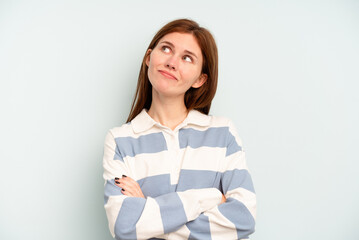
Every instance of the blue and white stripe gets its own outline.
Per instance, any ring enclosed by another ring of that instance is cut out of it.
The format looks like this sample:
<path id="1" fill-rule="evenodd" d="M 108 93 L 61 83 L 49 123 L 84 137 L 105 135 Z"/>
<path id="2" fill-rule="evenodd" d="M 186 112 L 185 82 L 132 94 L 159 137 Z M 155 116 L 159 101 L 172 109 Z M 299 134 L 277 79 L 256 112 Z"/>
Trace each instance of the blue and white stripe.
<path id="1" fill-rule="evenodd" d="M 155 122 L 144 109 L 131 123 L 111 129 L 106 136 L 103 161 L 105 186 L 104 197 L 105 208 L 108 219 L 110 232 L 117 239 L 248 239 L 250 234 L 254 232 L 256 209 L 256 197 L 250 173 L 247 167 L 241 141 L 232 122 L 226 118 L 205 115 L 195 110 L 191 110 L 185 120 L 173 131 Z M 114 184 L 114 177 L 121 177 L 124 173 L 138 182 L 146 198 L 127 197 L 121 193 L 121 189 Z M 222 192 L 228 200 L 221 205 Z"/>

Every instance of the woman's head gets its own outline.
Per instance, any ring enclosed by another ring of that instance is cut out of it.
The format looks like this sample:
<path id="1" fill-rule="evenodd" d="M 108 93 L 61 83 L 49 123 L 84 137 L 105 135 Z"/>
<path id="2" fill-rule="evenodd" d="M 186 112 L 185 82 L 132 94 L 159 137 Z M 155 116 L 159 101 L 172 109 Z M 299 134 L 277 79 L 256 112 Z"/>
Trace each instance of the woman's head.
<path id="1" fill-rule="evenodd" d="M 146 64 L 148 67 L 147 75 L 152 87 L 152 100 L 151 109 L 155 98 L 159 98 L 163 99 L 167 98 L 176 99 L 185 107 L 184 96 L 190 88 L 198 88 L 203 85 L 207 78 L 207 74 L 202 73 L 203 58 L 201 49 L 195 37 L 190 33 L 185 33 L 173 32 L 167 34 L 159 40 L 156 46 L 152 49 L 148 49 L 149 54 L 147 54 L 146 60 Z"/>
<path id="2" fill-rule="evenodd" d="M 132 106 L 127 122 L 131 121 L 139 113 L 145 108 L 149 109 L 152 101 L 152 86 L 149 77 L 152 74 L 149 71 L 149 60 L 152 52 L 160 47 L 165 49 L 162 51 L 169 51 L 166 47 L 158 44 L 162 44 L 163 40 L 170 39 L 181 41 L 185 41 L 194 39 L 196 43 L 193 49 L 198 49 L 197 54 L 186 56 L 186 60 L 190 61 L 190 57 L 195 63 L 191 65 L 183 65 L 186 66 L 193 66 L 197 64 L 194 74 L 198 74 L 198 82 L 191 87 L 185 92 L 184 99 L 185 104 L 188 110 L 195 109 L 205 114 L 209 112 L 212 100 L 216 92 L 218 75 L 218 58 L 217 47 L 214 38 L 208 30 L 199 26 L 196 22 L 188 19 L 179 19 L 168 23 L 157 32 L 148 47 L 143 59 L 139 75 L 135 97 Z M 173 67 L 166 63 L 168 68 L 166 71 Z M 186 67 L 188 71 L 191 68 Z M 172 41 L 166 41 L 168 47 L 168 42 Z M 200 66 L 197 65 L 201 62 Z"/>

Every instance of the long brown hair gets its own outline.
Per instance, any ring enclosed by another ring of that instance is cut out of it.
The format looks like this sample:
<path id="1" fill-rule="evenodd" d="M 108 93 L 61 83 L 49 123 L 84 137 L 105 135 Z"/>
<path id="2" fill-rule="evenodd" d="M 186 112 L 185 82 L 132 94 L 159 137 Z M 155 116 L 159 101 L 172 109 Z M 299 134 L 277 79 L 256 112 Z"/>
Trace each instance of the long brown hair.
<path id="1" fill-rule="evenodd" d="M 186 33 L 191 33 L 196 39 L 201 49 L 203 57 L 202 73 L 207 74 L 207 80 L 201 87 L 188 89 L 184 96 L 185 105 L 188 110 L 194 109 L 208 115 L 211 105 L 212 100 L 216 93 L 218 77 L 218 53 L 216 43 L 211 33 L 207 29 L 200 27 L 198 23 L 189 19 L 178 19 L 168 23 L 158 31 L 152 40 L 147 49 L 154 49 L 161 38 L 168 34 L 173 32 Z M 130 113 L 126 122 L 127 123 L 133 119 L 141 112 L 143 108 L 149 109 L 152 101 L 152 86 L 148 78 L 148 67 L 146 64 L 146 59 L 149 53 L 147 50 L 144 56 L 139 74 L 137 86 Z"/>

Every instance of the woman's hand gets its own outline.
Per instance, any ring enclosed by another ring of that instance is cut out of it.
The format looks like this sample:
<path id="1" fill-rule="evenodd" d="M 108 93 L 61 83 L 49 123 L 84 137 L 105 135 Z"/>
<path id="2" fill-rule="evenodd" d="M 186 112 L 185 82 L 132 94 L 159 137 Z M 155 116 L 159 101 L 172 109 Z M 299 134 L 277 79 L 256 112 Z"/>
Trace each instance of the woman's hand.
<path id="1" fill-rule="evenodd" d="M 226 202 L 226 198 L 222 193 L 222 199 L 220 204 L 225 203 Z"/>
<path id="2" fill-rule="evenodd" d="M 122 178 L 115 177 L 115 184 L 123 189 L 121 191 L 124 195 L 128 196 L 133 197 L 140 197 L 145 198 L 139 185 L 136 181 L 131 178 L 124 175 L 122 175 Z"/>

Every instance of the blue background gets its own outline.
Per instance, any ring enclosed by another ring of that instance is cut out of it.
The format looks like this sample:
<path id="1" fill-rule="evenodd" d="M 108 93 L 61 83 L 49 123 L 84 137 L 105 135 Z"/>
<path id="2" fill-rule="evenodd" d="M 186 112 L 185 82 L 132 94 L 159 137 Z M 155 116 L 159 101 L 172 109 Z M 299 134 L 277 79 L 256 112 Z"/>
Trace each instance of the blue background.
<path id="1" fill-rule="evenodd" d="M 304 0 L 300 1 L 249 0 L 235 1 L 184 0 L 180 1 L 83 1 L 79 0 L 63 1 L 4 1 L 0 2 L 0 122 L 0 190 L 0 239 L 85 239 L 89 240 L 112 239 L 109 232 L 103 202 L 102 154 L 105 134 L 110 128 L 121 125 L 127 118 L 134 93 L 141 61 L 147 46 L 157 30 L 171 20 L 184 17 L 192 18 L 212 32 L 219 47 L 219 84 L 210 114 L 226 116 L 233 120 L 242 139 L 258 198 L 257 230 L 252 236 L 253 240 L 291 239 L 359 239 L 357 227 L 359 220 L 359 155 L 356 149 L 359 142 L 358 80 L 359 46 L 359 2 L 346 0 L 336 1 Z"/>

